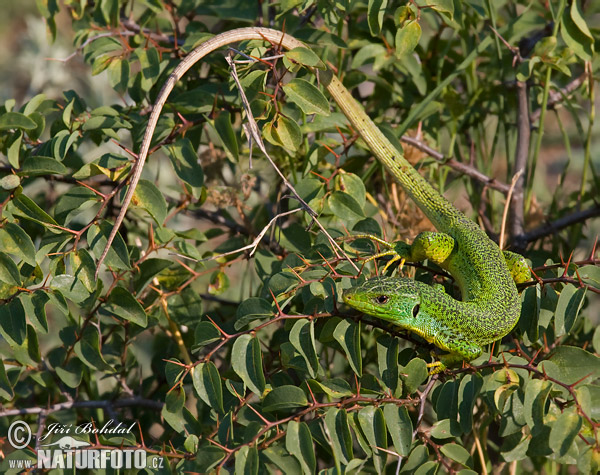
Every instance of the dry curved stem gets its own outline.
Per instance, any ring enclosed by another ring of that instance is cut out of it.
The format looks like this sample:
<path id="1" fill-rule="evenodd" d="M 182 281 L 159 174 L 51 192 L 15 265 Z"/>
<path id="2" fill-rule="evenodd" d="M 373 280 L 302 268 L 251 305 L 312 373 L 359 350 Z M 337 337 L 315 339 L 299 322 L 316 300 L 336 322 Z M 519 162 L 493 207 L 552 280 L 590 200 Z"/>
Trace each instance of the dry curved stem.
<path id="1" fill-rule="evenodd" d="M 269 222 L 260 232 L 251 244 L 242 247 L 234 250 L 199 260 L 198 262 L 201 262 L 213 260 L 228 256 L 229 255 L 237 254 L 244 251 L 250 250 L 249 256 L 252 256 L 255 252 L 259 244 L 270 227 L 280 218 L 297 212 L 304 208 L 296 208 L 296 209 L 281 213 L 277 214 L 274 218 L 272 218 Z"/>
<path id="2" fill-rule="evenodd" d="M 508 211 L 510 207 L 512 194 L 524 170 L 522 167 L 513 177 L 511 183 L 506 199 L 504 208 L 503 212 L 501 229 L 499 239 L 499 248 L 502 249 L 504 248 L 505 234 L 506 224 L 508 215 Z"/>

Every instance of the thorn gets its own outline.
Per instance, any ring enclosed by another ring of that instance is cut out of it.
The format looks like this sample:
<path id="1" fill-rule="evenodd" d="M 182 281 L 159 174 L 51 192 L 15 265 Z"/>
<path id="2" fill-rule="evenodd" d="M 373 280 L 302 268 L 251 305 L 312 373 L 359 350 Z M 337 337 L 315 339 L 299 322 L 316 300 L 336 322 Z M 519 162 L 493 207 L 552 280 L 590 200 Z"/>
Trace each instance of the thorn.
<path id="1" fill-rule="evenodd" d="M 208 320 L 213 324 L 226 340 L 231 338 L 231 335 L 230 335 L 220 328 L 216 323 L 209 315 L 205 315 Z"/>
<path id="2" fill-rule="evenodd" d="M 596 251 L 598 242 L 598 237 L 597 235 L 591 252 L 589 260 L 592 260 L 593 262 L 595 255 Z"/>
<path id="3" fill-rule="evenodd" d="M 592 372 L 590 373 L 576 381 L 568 386 L 569 388 L 573 389 L 575 386 L 583 381 L 594 374 L 594 372 Z"/>
<path id="4" fill-rule="evenodd" d="M 572 250 L 567 261 L 565 265 L 565 268 L 562 277 L 568 277 L 568 269 L 570 265 L 573 256 L 573 252 Z M 561 260 L 562 262 L 562 258 L 561 256 Z M 564 265 L 564 260 L 563 263 Z"/>
<path id="5" fill-rule="evenodd" d="M 278 317 L 284 316 L 284 314 L 281 309 L 277 300 L 272 290 L 270 288 L 269 291 L 272 297 L 277 309 L 278 313 Z"/>
<path id="6" fill-rule="evenodd" d="M 339 159 L 340 157 L 340 155 L 336 153 L 333 149 L 331 149 L 328 145 L 321 143 L 321 147 L 322 146 L 328 150 L 328 151 L 334 155 L 336 159 Z"/>

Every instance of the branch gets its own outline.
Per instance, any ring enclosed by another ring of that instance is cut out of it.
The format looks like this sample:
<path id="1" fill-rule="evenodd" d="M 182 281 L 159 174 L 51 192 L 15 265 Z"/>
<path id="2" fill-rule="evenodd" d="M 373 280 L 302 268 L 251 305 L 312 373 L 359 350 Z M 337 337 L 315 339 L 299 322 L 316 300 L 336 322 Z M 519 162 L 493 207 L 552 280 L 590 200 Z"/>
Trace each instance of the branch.
<path id="1" fill-rule="evenodd" d="M 569 98 L 570 93 L 571 94 L 583 84 L 587 76 L 585 72 L 578 77 L 569 83 L 563 88 L 555 90 L 549 91 L 549 97 L 548 101 L 547 108 L 552 108 L 563 101 Z M 541 112 L 541 108 L 534 111 L 531 115 L 531 122 L 534 123 L 540 118 Z"/>
<path id="2" fill-rule="evenodd" d="M 513 241 L 514 241 L 516 245 L 528 243 L 555 233 L 571 225 L 582 222 L 594 217 L 600 216 L 600 204 L 596 204 L 590 208 L 572 213 L 542 225 L 537 228 L 514 237 Z"/>
<path id="3" fill-rule="evenodd" d="M 439 162 L 452 168 L 460 173 L 483 183 L 489 187 L 497 190 L 505 194 L 507 193 L 510 187 L 508 184 L 497 181 L 495 178 L 491 178 L 486 175 L 477 169 L 467 164 L 460 162 L 453 158 L 446 157 L 441 153 L 413 137 L 403 135 L 401 138 L 402 141 L 416 148 L 425 153 Z"/>

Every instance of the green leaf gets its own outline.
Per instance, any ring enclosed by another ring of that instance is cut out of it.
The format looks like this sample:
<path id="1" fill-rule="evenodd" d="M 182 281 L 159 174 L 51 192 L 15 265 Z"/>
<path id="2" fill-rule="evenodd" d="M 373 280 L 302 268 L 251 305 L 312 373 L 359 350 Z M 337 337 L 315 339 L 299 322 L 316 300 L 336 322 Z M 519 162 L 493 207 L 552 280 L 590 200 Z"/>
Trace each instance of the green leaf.
<path id="1" fill-rule="evenodd" d="M 179 385 L 167 393 L 165 400 L 165 404 L 162 409 L 162 416 L 169 425 L 178 432 L 184 432 L 185 428 L 183 412 L 185 403 L 185 392 Z"/>
<path id="2" fill-rule="evenodd" d="M 250 446 L 245 445 L 235 453 L 235 474 L 252 475 L 258 475 L 259 471 L 259 458 L 256 446 Z"/>
<path id="3" fill-rule="evenodd" d="M 220 339 L 222 335 L 212 322 L 203 321 L 198 323 L 196 327 L 195 334 L 195 341 L 194 350 L 199 349 L 207 345 Z"/>
<path id="4" fill-rule="evenodd" d="M 408 22 L 396 32 L 395 43 L 396 49 L 395 54 L 397 58 L 401 58 L 406 55 L 411 54 L 417 46 L 421 36 L 421 28 L 416 19 Z"/>
<path id="5" fill-rule="evenodd" d="M 366 191 L 365 186 L 361 178 L 354 174 L 345 172 L 341 169 L 340 172 L 336 178 L 336 183 L 340 188 L 340 190 L 351 196 L 358 204 L 361 210 L 364 206 L 366 202 Z"/>
<path id="6" fill-rule="evenodd" d="M 592 265 L 586 265 L 578 269 L 579 276 L 580 276 L 583 282 L 596 288 L 600 289 L 600 266 Z"/>
<path id="7" fill-rule="evenodd" d="M 13 259 L 4 253 L 0 251 L 0 281 L 13 286 L 20 286 L 22 282 L 19 270 Z"/>
<path id="8" fill-rule="evenodd" d="M 142 306 L 134 296 L 129 291 L 122 287 L 116 286 L 110 293 L 108 299 L 105 304 L 102 304 L 101 311 L 117 317 L 119 317 L 132 322 L 144 328 L 148 325 L 147 316 Z"/>
<path id="9" fill-rule="evenodd" d="M 401 397 L 402 384 L 399 373 L 398 363 L 399 343 L 398 339 L 385 335 L 378 338 L 377 341 L 378 368 L 380 377 L 383 382 L 391 391 L 394 396 Z"/>
<path id="10" fill-rule="evenodd" d="M 212 295 L 220 295 L 228 289 L 230 285 L 230 281 L 226 273 L 221 270 L 216 270 L 218 271 L 213 272 L 210 278 L 208 289 L 208 293 Z"/>
<path id="11" fill-rule="evenodd" d="M 458 399 L 458 411 L 460 418 L 460 425 L 464 433 L 470 433 L 473 426 L 473 411 L 478 398 L 479 392 L 483 385 L 483 380 L 481 376 L 477 374 L 468 374 L 463 377 L 460 383 Z"/>
<path id="12" fill-rule="evenodd" d="M 336 460 L 346 465 L 353 459 L 352 438 L 348 421 L 348 416 L 346 411 L 342 409 L 331 408 L 327 410 L 325 417 L 325 424 L 330 441 L 331 441 Z"/>
<path id="13" fill-rule="evenodd" d="M 305 360 L 311 378 L 315 378 L 317 374 L 319 366 L 318 357 L 316 351 L 314 331 L 314 323 L 312 320 L 300 319 L 295 322 L 289 334 L 289 341 Z"/>
<path id="14" fill-rule="evenodd" d="M 541 365 L 546 373 L 550 376 L 566 384 L 582 383 L 592 381 L 600 376 L 600 358 L 587 351 L 577 347 L 563 345 L 556 348 L 549 359 L 550 365 L 546 365 L 546 362 L 542 362 Z"/>
<path id="15" fill-rule="evenodd" d="M 80 249 L 69 254 L 72 269 L 74 277 L 80 281 L 88 292 L 91 293 L 96 289 L 95 270 L 95 264 L 93 258 L 86 249 Z"/>
<path id="16" fill-rule="evenodd" d="M 273 128 L 279 140 L 284 147 L 285 148 L 295 152 L 302 145 L 302 133 L 297 123 L 283 116 L 279 116 L 276 121 Z"/>
<path id="17" fill-rule="evenodd" d="M 257 395 L 261 396 L 265 388 L 265 380 L 262 363 L 262 355 L 258 339 L 247 334 L 237 338 L 233 345 L 231 360 L 233 369 L 237 373 L 248 388 Z"/>
<path id="18" fill-rule="evenodd" d="M 372 36 L 378 36 L 380 33 L 386 8 L 387 8 L 387 0 L 369 0 L 367 8 L 367 18 L 370 31 Z"/>
<path id="19" fill-rule="evenodd" d="M 201 363 L 193 369 L 193 381 L 194 387 L 197 393 L 204 402 L 212 408 L 222 414 L 224 413 L 222 388 L 220 375 L 216 367 L 213 362 L 209 361 L 206 363 Z"/>
<path id="20" fill-rule="evenodd" d="M 119 0 L 100 0 L 99 5 L 100 10 L 105 21 L 108 25 L 113 26 L 117 26 L 118 22 L 119 8 Z"/>
<path id="21" fill-rule="evenodd" d="M 525 388 L 525 392 L 524 411 L 525 419 L 533 434 L 543 426 L 546 400 L 553 385 L 549 381 L 535 380 L 529 380 Z"/>
<path id="22" fill-rule="evenodd" d="M 78 214 L 99 202 L 99 198 L 98 195 L 88 188 L 81 186 L 77 186 L 70 189 L 64 194 L 59 197 L 54 208 L 54 216 L 60 223 L 65 223 L 70 219 L 71 215 Z"/>
<path id="23" fill-rule="evenodd" d="M 17 112 L 7 112 L 0 116 L 0 130 L 13 129 L 32 130 L 37 128 L 37 123 L 25 115 L 21 113 Z"/>
<path id="24" fill-rule="evenodd" d="M 442 419 L 432 425 L 431 431 L 431 435 L 436 438 L 441 439 L 445 439 L 457 437 L 462 435 L 462 431 L 460 428 L 460 426 L 456 420 L 448 419 Z"/>
<path id="25" fill-rule="evenodd" d="M 147 180 L 141 179 L 138 183 L 132 198 L 132 204 L 144 208 L 154 220 L 158 226 L 162 226 L 167 214 L 167 206 L 165 198 L 158 188 L 151 182 Z"/>
<path id="26" fill-rule="evenodd" d="M 75 303 L 80 304 L 90 297 L 91 292 L 86 287 L 80 279 L 73 275 L 69 274 L 60 274 L 54 276 L 50 284 L 50 288 L 61 293 L 66 298 Z"/>
<path id="27" fill-rule="evenodd" d="M 141 79 L 140 86 L 143 91 L 149 91 L 157 80 L 160 72 L 160 60 L 157 49 L 153 47 L 147 48 L 139 48 L 135 51 L 139 59 L 141 68 Z"/>
<path id="28" fill-rule="evenodd" d="M 304 422 L 297 422 L 292 420 L 287 424 L 286 439 L 285 443 L 288 451 L 291 454 L 299 461 L 304 474 L 309 475 L 315 473 L 316 467 L 316 460 L 312 438 L 308 425 Z"/>
<path id="29" fill-rule="evenodd" d="M 54 174 L 63 175 L 67 174 L 68 170 L 62 163 L 55 159 L 50 157 L 36 156 L 30 156 L 22 163 L 21 171 L 17 174 L 20 176 L 37 176 Z"/>
<path id="30" fill-rule="evenodd" d="M 33 243 L 29 235 L 19 226 L 13 223 L 5 223 L 4 225 L 0 230 L 0 251 L 17 256 L 19 258 L 32 266 L 36 265 L 35 255 L 36 251 Z"/>
<path id="31" fill-rule="evenodd" d="M 0 397 L 6 401 L 11 401 L 14 397 L 14 393 L 13 388 L 7 376 L 4 363 L 0 358 Z"/>
<path id="32" fill-rule="evenodd" d="M 231 114 L 226 111 L 221 111 L 214 121 L 209 119 L 207 123 L 213 127 L 220 139 L 223 145 L 226 154 L 230 160 L 237 162 L 239 158 L 239 150 L 237 138 L 233 129 L 231 122 Z"/>
<path id="33" fill-rule="evenodd" d="M 471 457 L 468 451 L 462 446 L 455 443 L 450 443 L 444 445 L 440 447 L 440 451 L 446 456 L 451 459 L 461 464 L 466 467 L 471 466 L 472 462 Z"/>
<path id="34" fill-rule="evenodd" d="M 204 177 L 203 170 L 199 162 L 197 153 L 189 139 L 180 139 L 173 144 L 168 146 L 167 149 L 174 169 L 178 177 L 191 186 L 195 188 L 201 188 L 204 183 Z"/>
<path id="35" fill-rule="evenodd" d="M 22 302 L 18 299 L 14 299 L 9 302 L 0 305 L 0 329 L 3 336 L 18 345 L 22 345 L 25 340 L 27 332 L 26 317 Z"/>
<path id="36" fill-rule="evenodd" d="M 373 460 L 377 473 L 383 473 L 387 460 L 387 454 L 379 449 L 388 447 L 387 437 L 386 422 L 384 418 L 384 414 L 382 410 L 373 406 L 368 406 L 358 412 L 358 419 L 361 428 L 373 452 Z"/>
<path id="37" fill-rule="evenodd" d="M 26 314 L 29 320 L 38 332 L 48 333 L 48 324 L 45 306 L 50 300 L 50 298 L 46 292 L 42 290 L 36 290 L 33 292 L 24 293 L 19 295 L 19 299 L 22 303 Z"/>
<path id="38" fill-rule="evenodd" d="M 79 340 L 74 347 L 75 354 L 87 365 L 92 368 L 96 369 L 100 371 L 112 374 L 116 371 L 112 366 L 107 363 L 101 353 L 100 349 L 98 329 L 94 326 L 87 326 L 83 332 Z"/>
<path id="39" fill-rule="evenodd" d="M 581 416 L 571 408 L 564 411 L 557 419 L 554 423 L 550 432 L 549 445 L 558 457 L 563 457 L 569 451 L 583 424 L 583 421 Z"/>
<path id="40" fill-rule="evenodd" d="M 20 194 L 11 201 L 19 211 L 15 213 L 25 218 L 43 225 L 49 224 L 56 225 L 58 224 L 53 218 L 44 211 L 32 200 L 23 194 Z"/>
<path id="41" fill-rule="evenodd" d="M 445 15 L 448 19 L 452 20 L 454 15 L 454 2 L 451 0 L 432 0 L 428 2 L 428 7 Z"/>
<path id="42" fill-rule="evenodd" d="M 308 383 L 313 391 L 313 392 L 324 393 L 333 398 L 340 398 L 350 396 L 354 393 L 353 392 L 349 384 L 346 380 L 339 378 L 334 378 L 329 380 L 323 381 L 309 380 Z"/>
<path id="43" fill-rule="evenodd" d="M 55 366 L 55 370 L 57 375 L 67 386 L 71 388 L 75 388 L 79 387 L 83 378 L 83 373 L 84 367 L 82 363 L 78 358 L 73 356 L 69 359 L 67 363 Z"/>
<path id="44" fill-rule="evenodd" d="M 400 455 L 404 457 L 408 455 L 412 444 L 413 436 L 413 428 L 412 421 L 405 406 L 398 406 L 394 404 L 385 404 L 383 408 L 386 424 L 396 451 Z"/>
<path id="45" fill-rule="evenodd" d="M 272 305 L 268 300 L 258 297 L 250 297 L 242 302 L 238 307 L 236 311 L 236 321 L 233 327 L 237 330 L 244 328 L 248 323 L 257 320 L 268 319 L 273 317 L 273 310 Z"/>
<path id="46" fill-rule="evenodd" d="M 556 337 L 562 336 L 570 332 L 583 305 L 587 287 L 577 288 L 571 284 L 567 284 L 560 293 L 559 299 L 557 304 L 555 316 Z"/>
<path id="47" fill-rule="evenodd" d="M 308 401 L 304 392 L 301 388 L 291 385 L 284 385 L 275 388 L 266 395 L 263 401 L 263 410 L 266 412 L 274 412 L 289 409 L 295 409 L 301 407 L 305 407 L 308 405 Z"/>
<path id="48" fill-rule="evenodd" d="M 206 445 L 200 445 L 195 460 L 195 465 L 194 469 L 202 473 L 212 473 L 212 469 L 225 457 L 225 451 L 213 445 L 206 443 Z"/>
<path id="49" fill-rule="evenodd" d="M 121 94 L 125 93 L 129 84 L 130 70 L 129 61 L 116 58 L 111 58 L 111 61 L 107 69 L 109 82 L 110 86 Z"/>
<path id="50" fill-rule="evenodd" d="M 334 338 L 340 345 L 344 351 L 348 359 L 350 365 L 356 375 L 360 377 L 362 374 L 362 362 L 360 338 L 360 324 L 349 320 L 341 320 L 336 327 L 333 333 Z"/>
<path id="51" fill-rule="evenodd" d="M 149 258 L 139 264 L 136 269 L 137 272 L 135 277 L 134 288 L 136 293 L 140 293 L 156 276 L 173 264 L 171 260 L 156 258 Z"/>
<path id="52" fill-rule="evenodd" d="M 407 395 L 413 394 L 417 389 L 428 377 L 428 372 L 427 365 L 424 360 L 418 358 L 414 358 L 400 372 L 406 374 L 402 376 Z"/>
<path id="53" fill-rule="evenodd" d="M 585 61 L 590 61 L 594 52 L 594 39 L 579 9 L 578 2 L 574 0 L 571 4 L 570 8 L 565 8 L 563 14 L 561 26 L 561 36 L 569 48 L 580 58 Z"/>
<path id="54" fill-rule="evenodd" d="M 118 232 L 105 259 L 105 264 L 109 267 L 117 269 L 130 269 L 129 255 L 126 244 Z M 91 226 L 87 233 L 87 240 L 97 260 L 100 257 L 106 245 L 108 237 L 112 229 L 112 224 L 106 221 L 102 221 L 100 225 L 96 224 Z"/>
<path id="55" fill-rule="evenodd" d="M 19 168 L 20 164 L 20 157 L 22 148 L 23 138 L 23 134 L 21 131 L 13 141 L 8 147 L 7 153 L 6 153 L 9 164 L 14 168 Z"/>
<path id="56" fill-rule="evenodd" d="M 326 116 L 330 114 L 329 105 L 327 100 L 320 90 L 309 82 L 303 79 L 295 78 L 287 84 L 282 87 L 288 99 L 300 107 L 305 114 L 314 114 L 314 113 Z"/>
<path id="57" fill-rule="evenodd" d="M 20 186 L 21 182 L 20 178 L 16 175 L 10 174 L 0 178 L 0 189 L 7 191 L 11 191 L 15 189 Z"/>
<path id="58" fill-rule="evenodd" d="M 315 53 L 310 49 L 303 47 L 296 47 L 291 50 L 284 53 L 284 54 L 288 59 L 308 67 L 315 67 L 319 69 L 326 69 L 326 66 L 316 53 Z"/>
<path id="59" fill-rule="evenodd" d="M 364 213 L 359 203 L 350 194 L 340 191 L 333 191 L 329 197 L 327 202 L 333 213 L 336 217 L 343 221 L 355 221 L 365 218 Z"/>

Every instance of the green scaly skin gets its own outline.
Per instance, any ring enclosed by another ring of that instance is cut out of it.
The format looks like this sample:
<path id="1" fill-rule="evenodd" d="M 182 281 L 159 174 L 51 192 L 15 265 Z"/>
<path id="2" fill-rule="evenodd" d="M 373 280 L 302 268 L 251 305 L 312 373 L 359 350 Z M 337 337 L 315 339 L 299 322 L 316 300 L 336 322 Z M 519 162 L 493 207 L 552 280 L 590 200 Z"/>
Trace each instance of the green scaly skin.
<path id="1" fill-rule="evenodd" d="M 432 253 L 418 244 L 405 250 L 410 256 L 418 258 L 423 250 L 425 256 L 436 254 L 436 240 L 452 243 L 444 249 L 447 256 L 439 263 L 453 275 L 462 293 L 462 301 L 457 301 L 438 290 L 408 279 L 386 278 L 374 279 L 345 293 L 344 301 L 358 310 L 390 321 L 406 329 L 420 334 L 450 354 L 441 357 L 441 361 L 432 365 L 432 372 L 442 371 L 446 366 L 462 360 L 470 360 L 482 352 L 481 346 L 505 336 L 514 326 L 520 315 L 520 301 L 515 285 L 500 250 L 479 227 L 444 198 L 420 175 L 391 143 L 367 115 L 362 107 L 331 71 L 317 71 L 318 77 L 362 139 L 444 237 L 433 237 Z M 265 40 L 286 49 L 307 46 L 290 36 L 272 29 L 252 27 L 233 30 L 215 36 L 197 47 L 183 59 L 166 81 L 157 98 L 150 116 L 138 158 L 130 178 L 130 185 L 104 251 L 98 262 L 96 276 L 126 213 L 142 171 L 161 110 L 174 86 L 192 66 L 210 52 L 229 44 L 247 40 Z"/>

